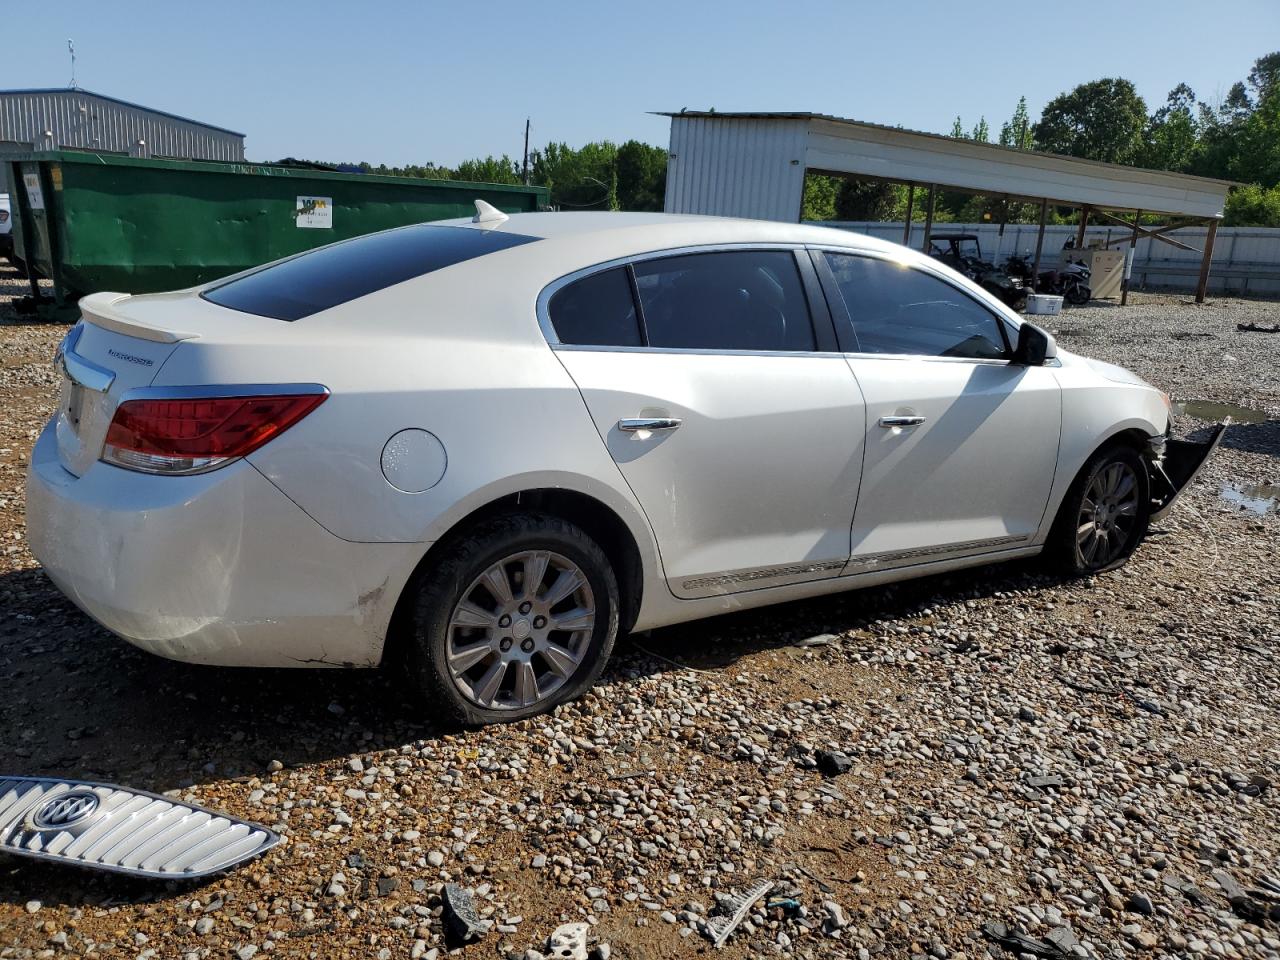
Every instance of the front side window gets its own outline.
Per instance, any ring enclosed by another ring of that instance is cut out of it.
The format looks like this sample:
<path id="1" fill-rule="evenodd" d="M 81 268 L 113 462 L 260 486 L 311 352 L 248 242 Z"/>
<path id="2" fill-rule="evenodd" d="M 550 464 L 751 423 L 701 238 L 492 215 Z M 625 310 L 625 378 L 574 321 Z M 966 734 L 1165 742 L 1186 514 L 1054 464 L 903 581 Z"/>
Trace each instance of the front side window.
<path id="1" fill-rule="evenodd" d="M 859 352 L 979 359 L 1006 359 L 1009 350 L 996 315 L 953 286 L 925 272 L 885 260 L 829 252 L 825 255 L 848 312 Z"/>
<path id="2" fill-rule="evenodd" d="M 638 262 L 633 267 L 649 346 L 665 348 L 764 351 L 815 351 L 816 345 L 808 304 L 792 251 L 742 250 L 683 255 Z"/>

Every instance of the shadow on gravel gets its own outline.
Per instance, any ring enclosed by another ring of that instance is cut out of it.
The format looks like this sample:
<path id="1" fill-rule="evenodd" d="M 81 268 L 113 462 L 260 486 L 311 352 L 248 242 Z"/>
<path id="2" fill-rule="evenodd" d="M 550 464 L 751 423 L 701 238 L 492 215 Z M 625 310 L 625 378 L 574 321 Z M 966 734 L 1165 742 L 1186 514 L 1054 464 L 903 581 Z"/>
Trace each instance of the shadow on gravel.
<path id="1" fill-rule="evenodd" d="M 274 759 L 289 767 L 383 749 L 449 733 L 382 671 L 280 670 L 200 667 L 170 661 L 141 652 L 99 627 L 65 600 L 37 568 L 0 575 L 0 599 L 9 613 L 0 627 L 0 763 L 0 773 L 37 776 L 64 776 L 124 784 L 158 792 L 204 782 L 246 779 L 263 774 Z M 725 616 L 653 632 L 619 644 L 617 661 L 603 679 L 625 683 L 624 671 L 661 672 L 692 652 L 692 665 L 720 666 L 759 649 L 787 646 L 816 633 L 849 631 L 874 620 L 909 616 L 928 605 L 1058 582 L 1025 564 L 985 568 Z"/>
<path id="2" fill-rule="evenodd" d="M 1246 452 L 1264 454 L 1280 458 L 1280 420 L 1269 419 L 1260 423 L 1246 424 L 1231 424 L 1221 442 L 1222 446 Z M 1200 439 L 1207 436 L 1212 428 L 1207 427 L 1193 432 L 1193 438 Z"/>
<path id="3" fill-rule="evenodd" d="M 875 621 L 889 621 L 916 616 L 925 608 L 1003 593 L 1047 588 L 1063 583 L 1065 578 L 1048 571 L 1034 558 L 843 592 L 825 597 L 735 613 L 658 630 L 621 641 L 619 651 L 625 654 L 630 648 L 667 658 L 665 662 L 650 656 L 647 672 L 659 673 L 683 665 L 712 668 L 729 665 L 741 657 L 760 650 L 790 646 L 817 634 L 845 632 L 865 628 Z"/>

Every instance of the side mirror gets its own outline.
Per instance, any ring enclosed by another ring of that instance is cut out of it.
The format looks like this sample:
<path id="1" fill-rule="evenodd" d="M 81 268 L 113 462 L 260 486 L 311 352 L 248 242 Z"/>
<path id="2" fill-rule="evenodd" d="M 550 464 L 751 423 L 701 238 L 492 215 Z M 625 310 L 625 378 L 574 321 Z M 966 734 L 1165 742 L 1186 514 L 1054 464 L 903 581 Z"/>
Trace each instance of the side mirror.
<path id="1" fill-rule="evenodd" d="M 1013 362 L 1020 365 L 1033 366 L 1043 365 L 1047 360 L 1056 357 L 1056 343 L 1051 335 L 1041 327 L 1028 322 L 1023 322 L 1019 329 L 1018 341 L 1014 353 Z"/>

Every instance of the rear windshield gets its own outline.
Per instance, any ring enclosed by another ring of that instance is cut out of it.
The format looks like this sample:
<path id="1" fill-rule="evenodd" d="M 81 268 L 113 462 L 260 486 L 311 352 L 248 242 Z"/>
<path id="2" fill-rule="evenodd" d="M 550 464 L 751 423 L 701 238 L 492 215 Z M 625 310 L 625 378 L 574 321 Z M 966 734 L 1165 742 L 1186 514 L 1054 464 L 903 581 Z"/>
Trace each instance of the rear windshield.
<path id="1" fill-rule="evenodd" d="M 419 276 L 487 254 L 534 241 L 537 237 L 464 227 L 423 224 L 372 234 L 315 250 L 203 291 L 204 299 L 235 310 L 291 322 Z"/>

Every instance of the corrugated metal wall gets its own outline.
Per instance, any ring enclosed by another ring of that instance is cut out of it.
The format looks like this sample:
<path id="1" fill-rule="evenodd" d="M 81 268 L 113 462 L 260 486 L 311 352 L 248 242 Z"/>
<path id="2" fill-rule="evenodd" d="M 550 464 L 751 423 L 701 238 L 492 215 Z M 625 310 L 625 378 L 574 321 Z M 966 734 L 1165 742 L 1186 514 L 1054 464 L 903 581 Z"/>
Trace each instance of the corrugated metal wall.
<path id="1" fill-rule="evenodd" d="M 746 123 L 703 117 L 680 118 L 672 117 L 665 205 L 666 212 L 742 217 L 797 222 L 803 191 L 806 124 L 803 120 L 765 120 Z"/>
<path id="2" fill-rule="evenodd" d="M 84 91 L 68 89 L 64 91 L 9 92 L 0 94 L 0 144 L 10 148 L 43 150 L 56 149 L 96 150 L 135 156 L 206 160 L 244 161 L 244 143 L 241 135 L 122 103 Z"/>
<path id="3" fill-rule="evenodd" d="M 1274 295 L 1280 292 L 1280 228 L 1219 227 L 1211 267 L 1209 290 L 1219 295 L 1240 294 Z M 1140 238 L 1135 249 L 1133 281 L 1138 288 L 1195 291 L 1201 259 L 1200 253 L 1182 250 L 1149 238 Z M 971 233 L 977 235 L 985 260 L 1002 262 L 1012 253 L 1034 255 L 1037 231 L 1036 224 L 1007 224 L 1001 240 L 997 224 L 934 223 L 934 233 Z M 833 222 L 821 224 L 873 236 L 897 243 L 902 241 L 903 222 Z M 1041 261 L 1045 264 L 1057 265 L 1064 242 L 1075 237 L 1077 228 L 1071 225 L 1047 225 Z M 1207 228 L 1190 227 L 1176 231 L 1172 236 L 1194 247 L 1203 248 Z M 1130 231 L 1117 227 L 1089 227 L 1085 242 L 1120 238 Z M 919 250 L 924 240 L 923 222 L 914 223 L 911 245 Z"/>

